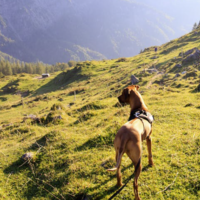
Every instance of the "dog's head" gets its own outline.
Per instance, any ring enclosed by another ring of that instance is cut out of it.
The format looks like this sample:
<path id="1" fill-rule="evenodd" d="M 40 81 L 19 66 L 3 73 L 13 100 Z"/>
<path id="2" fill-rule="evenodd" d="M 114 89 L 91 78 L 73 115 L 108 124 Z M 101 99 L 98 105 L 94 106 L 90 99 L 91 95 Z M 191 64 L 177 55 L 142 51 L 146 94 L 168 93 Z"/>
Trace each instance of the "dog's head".
<path id="1" fill-rule="evenodd" d="M 128 104 L 130 104 L 130 98 L 131 92 L 136 93 L 134 92 L 138 91 L 139 87 L 138 85 L 133 85 L 129 86 L 123 90 L 122 94 L 118 97 L 119 102 L 123 105 Z"/>

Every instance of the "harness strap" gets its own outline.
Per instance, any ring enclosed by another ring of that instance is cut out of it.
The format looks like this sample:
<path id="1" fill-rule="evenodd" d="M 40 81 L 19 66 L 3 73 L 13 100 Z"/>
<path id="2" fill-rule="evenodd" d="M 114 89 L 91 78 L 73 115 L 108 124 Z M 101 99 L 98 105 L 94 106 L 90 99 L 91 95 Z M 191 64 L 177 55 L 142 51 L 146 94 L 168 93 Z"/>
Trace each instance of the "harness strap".
<path id="1" fill-rule="evenodd" d="M 145 132 L 145 126 L 143 121 L 142 118 L 138 117 L 138 120 L 139 118 L 142 123 L 143 125 L 143 135 Z"/>

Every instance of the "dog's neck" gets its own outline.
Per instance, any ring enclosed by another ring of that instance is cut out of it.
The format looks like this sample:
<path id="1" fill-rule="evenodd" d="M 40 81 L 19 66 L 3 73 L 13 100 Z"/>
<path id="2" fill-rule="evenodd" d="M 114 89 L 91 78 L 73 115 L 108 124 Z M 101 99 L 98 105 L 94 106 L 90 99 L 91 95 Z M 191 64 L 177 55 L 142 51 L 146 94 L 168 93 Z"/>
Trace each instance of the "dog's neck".
<path id="1" fill-rule="evenodd" d="M 143 110 L 148 111 L 148 109 L 145 104 L 143 99 L 139 92 L 131 92 L 131 97 L 132 97 L 130 102 L 131 112 L 134 110 L 138 109 L 139 110 Z"/>

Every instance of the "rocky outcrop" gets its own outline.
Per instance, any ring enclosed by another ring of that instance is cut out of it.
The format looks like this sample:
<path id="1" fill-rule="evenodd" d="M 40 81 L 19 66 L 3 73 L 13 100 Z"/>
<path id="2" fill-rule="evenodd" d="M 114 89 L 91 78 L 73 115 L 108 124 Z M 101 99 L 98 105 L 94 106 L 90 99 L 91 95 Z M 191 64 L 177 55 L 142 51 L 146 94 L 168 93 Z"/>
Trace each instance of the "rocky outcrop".
<path id="1" fill-rule="evenodd" d="M 32 122 L 33 123 L 40 123 L 40 117 L 39 119 L 36 115 L 32 114 L 29 114 L 31 115 L 28 115 L 23 118 L 23 122 L 26 122 L 29 118 Z"/>
<path id="2" fill-rule="evenodd" d="M 180 77 L 181 76 L 178 72 L 174 77 L 175 78 Z"/>
<path id="3" fill-rule="evenodd" d="M 192 48 L 194 49 L 191 49 L 187 51 L 182 55 L 187 56 L 192 53 L 193 53 L 194 50 L 196 50 L 196 48 Z"/>
<path id="4" fill-rule="evenodd" d="M 23 154 L 21 158 L 26 161 L 30 161 L 32 158 L 33 160 L 34 154 L 33 152 L 28 152 L 24 154 Z"/>
<path id="5" fill-rule="evenodd" d="M 195 88 L 195 92 L 200 92 L 200 84 Z"/>
<path id="6" fill-rule="evenodd" d="M 145 69 L 145 72 L 152 73 L 157 73 L 159 71 L 155 68 L 150 68 L 152 69 Z"/>
<path id="7" fill-rule="evenodd" d="M 132 85 L 134 85 L 138 83 L 139 81 L 137 77 L 133 75 L 131 75 L 131 81 Z"/>
<path id="8" fill-rule="evenodd" d="M 200 50 L 196 48 L 189 50 L 186 55 L 187 55 L 187 57 L 183 59 L 182 63 L 185 64 L 186 64 L 193 61 L 197 61 L 200 57 Z"/>
<path id="9" fill-rule="evenodd" d="M 176 68 L 181 68 L 183 66 L 181 64 L 177 64 L 173 67 Z"/>

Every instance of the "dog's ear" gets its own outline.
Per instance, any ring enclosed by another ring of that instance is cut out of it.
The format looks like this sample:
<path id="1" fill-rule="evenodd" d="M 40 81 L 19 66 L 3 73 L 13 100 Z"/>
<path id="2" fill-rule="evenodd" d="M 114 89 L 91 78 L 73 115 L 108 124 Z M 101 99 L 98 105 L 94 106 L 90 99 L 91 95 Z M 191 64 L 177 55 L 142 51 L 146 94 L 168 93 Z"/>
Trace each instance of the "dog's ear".
<path id="1" fill-rule="evenodd" d="M 130 94 L 131 89 L 130 91 L 127 87 L 124 91 L 124 95 L 125 99 L 126 100 Z"/>
<path id="2" fill-rule="evenodd" d="M 139 87 L 139 86 L 137 85 L 135 86 L 138 91 Z"/>

